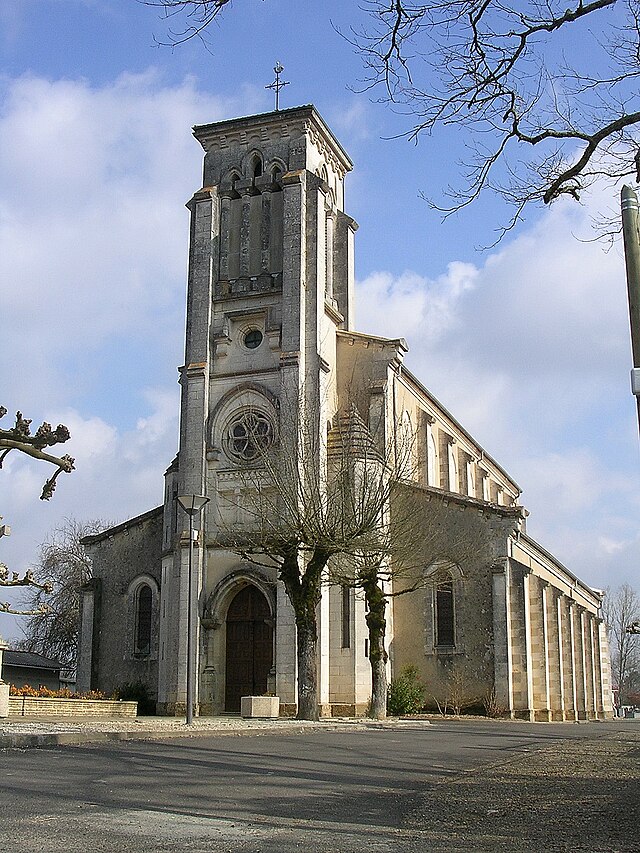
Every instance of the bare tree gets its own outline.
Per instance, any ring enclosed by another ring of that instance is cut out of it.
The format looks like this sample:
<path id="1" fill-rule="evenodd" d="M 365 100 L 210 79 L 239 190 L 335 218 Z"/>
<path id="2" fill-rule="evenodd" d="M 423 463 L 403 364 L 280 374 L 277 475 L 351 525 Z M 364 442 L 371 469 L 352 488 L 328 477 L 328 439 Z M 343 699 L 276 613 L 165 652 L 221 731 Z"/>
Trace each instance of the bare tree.
<path id="1" fill-rule="evenodd" d="M 60 661 L 64 668 L 74 669 L 76 663 L 80 613 L 80 589 L 92 576 L 91 562 L 82 543 L 83 537 L 101 532 L 109 525 L 100 520 L 82 521 L 67 517 L 61 526 L 54 529 L 45 542 L 40 545 L 38 560 L 33 572 L 35 579 L 46 579 L 48 590 L 43 585 L 32 593 L 28 606 L 30 614 L 23 627 L 24 638 L 17 644 L 19 649 L 35 652 Z"/>
<path id="2" fill-rule="evenodd" d="M 640 644 L 637 637 L 627 629 L 640 618 L 640 597 L 630 585 L 625 583 L 615 590 L 608 590 L 603 602 L 604 617 L 609 630 L 610 644 L 614 681 L 618 687 L 620 704 L 625 704 L 627 694 L 634 686 L 633 681 L 637 680 L 640 667 Z"/>
<path id="3" fill-rule="evenodd" d="M 56 470 L 52 477 L 46 480 L 40 496 L 40 500 L 50 500 L 55 490 L 57 477 L 63 472 L 70 473 L 74 468 L 74 459 L 67 455 L 60 457 L 49 454 L 45 449 L 65 442 L 71 437 L 67 426 L 59 424 L 54 431 L 48 422 L 43 422 L 32 436 L 30 428 L 32 421 L 23 417 L 21 412 L 17 412 L 14 426 L 8 429 L 0 428 L 0 470 L 9 453 L 15 451 L 56 466 Z M 0 419 L 7 414 L 7 409 L 0 405 Z"/>
<path id="4" fill-rule="evenodd" d="M 397 448 L 386 454 L 377 447 L 357 410 L 353 409 L 338 420 L 327 437 L 321 437 L 312 422 L 302 422 L 301 415 L 294 415 L 295 424 L 284 429 L 277 446 L 256 453 L 252 463 L 239 471 L 242 482 L 242 496 L 235 500 L 245 522 L 240 526 L 222 525 L 222 541 L 247 559 L 258 565 L 276 566 L 294 611 L 297 633 L 298 686 L 298 718 L 315 720 L 318 715 L 317 668 L 317 607 L 320 602 L 323 583 L 337 582 L 363 586 L 369 606 L 378 594 L 376 568 L 389 547 L 386 518 L 391 490 L 403 471 Z M 374 635 L 381 631 L 383 664 L 387 661 L 384 649 L 384 603 L 381 624 L 379 614 L 370 608 L 367 620 Z M 343 557 L 350 568 L 337 568 L 335 562 Z M 373 649 L 372 667 L 381 660 Z M 289 412 L 298 412 L 302 407 L 288 407 Z M 383 696 L 386 702 L 386 680 Z"/>
<path id="5" fill-rule="evenodd" d="M 353 12 L 353 25 L 345 35 L 364 61 L 365 73 L 360 86 L 408 117 L 405 135 L 414 141 L 439 129 L 458 134 L 463 130 L 466 151 L 470 152 L 459 182 L 444 189 L 447 203 L 432 202 L 445 216 L 475 201 L 485 191 L 496 193 L 507 203 L 511 212 L 499 235 L 513 227 L 531 202 L 547 204 L 564 195 L 578 200 L 583 190 L 601 175 L 614 181 L 631 175 L 640 182 L 640 87 L 640 0 L 526 0 L 510 6 L 498 0 L 432 0 L 422 4 L 407 0 L 362 0 Z M 230 4 L 225 0 L 145 0 L 148 4 L 162 7 L 167 14 L 185 16 L 186 26 L 171 38 L 174 43 L 202 33 Z"/>
<path id="6" fill-rule="evenodd" d="M 170 29 L 168 35 L 170 44 L 177 45 L 195 37 L 201 37 L 208 28 L 230 2 L 230 0 L 140 0 L 147 6 L 160 7 L 167 18 L 185 21 L 176 29 Z"/>
<path id="7" fill-rule="evenodd" d="M 68 455 L 59 457 L 48 453 L 45 449 L 66 442 L 71 436 L 66 426 L 59 424 L 54 431 L 48 422 L 43 422 L 33 435 L 30 428 L 32 421 L 23 417 L 21 412 L 17 412 L 14 426 L 8 429 L 0 428 L 0 470 L 9 453 L 18 452 L 55 466 L 56 470 L 52 476 L 45 481 L 40 498 L 48 501 L 53 495 L 59 474 L 71 472 L 74 468 L 74 459 Z M 21 576 L 15 572 L 11 572 L 4 563 L 0 563 L 0 587 L 31 587 L 48 594 L 52 591 L 50 581 L 38 581 L 31 569 Z M 0 612 L 22 615 L 35 615 L 47 612 L 48 608 L 45 603 L 39 601 L 36 609 L 27 611 L 14 608 L 10 602 L 0 602 Z M 9 528 L 4 524 L 0 529 L 0 537 L 8 534 Z M 0 419 L 7 414 L 7 409 L 0 405 Z"/>
<path id="8" fill-rule="evenodd" d="M 451 533 L 445 493 L 431 488 L 428 495 L 415 484 L 417 469 L 414 436 L 398 425 L 387 443 L 371 433 L 354 404 L 349 411 L 335 418 L 324 445 L 312 423 L 297 421 L 293 434 L 287 428 L 276 448 L 256 453 L 252 464 L 241 469 L 242 496 L 229 499 L 241 513 L 234 513 L 233 524 L 222 525 L 223 540 L 246 559 L 261 566 L 276 566 L 294 611 L 297 629 L 298 687 L 298 718 L 316 719 L 318 711 L 317 680 L 317 630 L 316 613 L 324 583 L 359 588 L 364 593 L 372 684 L 370 715 L 380 720 L 386 717 L 387 685 L 386 612 L 390 598 L 413 592 L 429 583 L 424 574 L 425 566 L 444 558 L 462 561 L 479 543 Z M 359 396 L 354 390 L 349 396 L 352 400 Z"/>
<path id="9" fill-rule="evenodd" d="M 575 199 L 600 175 L 616 179 L 633 174 L 638 181 L 640 106 L 637 82 L 639 74 L 640 6 L 636 0 L 576 0 L 572 2 L 531 0 L 509 7 L 496 0 L 437 0 L 419 4 L 396 0 L 365 0 L 370 25 L 353 32 L 352 40 L 366 62 L 368 87 L 381 91 L 383 99 L 407 111 L 414 127 L 407 134 L 414 139 L 439 127 L 465 130 L 471 155 L 461 186 L 448 188 L 451 201 L 444 213 L 455 211 L 475 200 L 485 190 L 495 191 L 513 208 L 507 228 L 512 227 L 530 202 L 548 204 L 565 194 Z"/>

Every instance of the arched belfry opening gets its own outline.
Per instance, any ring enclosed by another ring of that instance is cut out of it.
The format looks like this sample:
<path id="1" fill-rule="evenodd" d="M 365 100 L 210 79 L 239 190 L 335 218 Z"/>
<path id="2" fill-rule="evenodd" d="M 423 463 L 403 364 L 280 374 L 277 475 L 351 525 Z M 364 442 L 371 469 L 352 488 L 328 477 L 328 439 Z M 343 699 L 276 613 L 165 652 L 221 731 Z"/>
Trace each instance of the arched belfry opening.
<path id="1" fill-rule="evenodd" d="M 263 166 L 261 157 L 259 155 L 255 155 L 252 161 L 251 170 L 251 176 L 254 181 L 255 179 L 262 176 L 263 172 Z"/>
<path id="2" fill-rule="evenodd" d="M 273 665 L 273 621 L 269 604 L 264 594 L 254 584 L 248 584 L 236 593 L 229 606 L 226 618 L 226 652 L 225 711 L 240 711 L 240 697 L 251 695 L 264 695 L 267 691 L 267 680 Z"/>

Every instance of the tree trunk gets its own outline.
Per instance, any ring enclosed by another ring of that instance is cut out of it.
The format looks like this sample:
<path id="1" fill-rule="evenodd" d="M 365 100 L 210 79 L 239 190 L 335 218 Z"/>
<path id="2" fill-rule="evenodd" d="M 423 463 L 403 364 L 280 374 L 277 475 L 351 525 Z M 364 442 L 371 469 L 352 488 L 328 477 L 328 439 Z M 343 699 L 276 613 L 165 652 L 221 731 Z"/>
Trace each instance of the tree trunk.
<path id="1" fill-rule="evenodd" d="M 317 665 L 317 628 L 316 609 L 321 597 L 322 574 L 330 556 L 329 552 L 321 548 L 315 548 L 305 568 L 301 571 L 299 550 L 297 546 L 286 555 L 281 567 L 280 575 L 293 608 L 295 616 L 297 636 L 298 690 L 298 702 L 297 719 L 317 720 L 319 716 Z"/>
<path id="2" fill-rule="evenodd" d="M 387 696 L 388 688 L 386 667 L 388 656 L 385 647 L 386 624 L 385 615 L 387 600 L 378 583 L 377 571 L 371 570 L 362 581 L 367 608 L 366 620 L 369 631 L 369 654 L 371 670 L 372 686 L 371 704 L 369 714 L 372 718 L 380 720 L 387 718 Z"/>
<path id="3" fill-rule="evenodd" d="M 297 638 L 298 688 L 298 702 L 297 719 L 306 720 L 319 720 L 318 702 L 317 663 L 317 626 L 314 612 L 313 620 L 304 620 L 305 624 L 300 624 L 296 615 Z"/>

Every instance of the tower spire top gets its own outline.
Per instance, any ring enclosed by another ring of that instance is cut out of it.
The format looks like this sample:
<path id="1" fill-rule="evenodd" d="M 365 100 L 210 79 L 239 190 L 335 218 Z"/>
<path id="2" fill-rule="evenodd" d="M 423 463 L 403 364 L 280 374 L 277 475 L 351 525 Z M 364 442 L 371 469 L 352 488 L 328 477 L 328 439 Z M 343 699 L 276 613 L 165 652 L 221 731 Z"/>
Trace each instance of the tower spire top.
<path id="1" fill-rule="evenodd" d="M 276 60 L 276 63 L 273 70 L 274 70 L 276 76 L 274 82 L 264 87 L 267 89 L 271 89 L 275 90 L 275 110 L 279 111 L 279 95 L 280 91 L 284 86 L 289 85 L 289 81 L 280 81 L 280 75 L 284 70 L 284 68 L 280 62 Z"/>

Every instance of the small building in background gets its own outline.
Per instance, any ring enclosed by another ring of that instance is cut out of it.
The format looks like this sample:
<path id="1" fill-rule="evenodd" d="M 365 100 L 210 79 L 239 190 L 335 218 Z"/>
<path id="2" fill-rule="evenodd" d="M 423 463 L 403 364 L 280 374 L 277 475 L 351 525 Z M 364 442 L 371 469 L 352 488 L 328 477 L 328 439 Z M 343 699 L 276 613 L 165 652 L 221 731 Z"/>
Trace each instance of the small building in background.
<path id="1" fill-rule="evenodd" d="M 17 687 L 30 686 L 36 689 L 42 686 L 52 690 L 57 690 L 61 688 L 60 676 L 62 666 L 60 662 L 33 652 L 5 649 L 2 659 L 2 680 Z"/>

